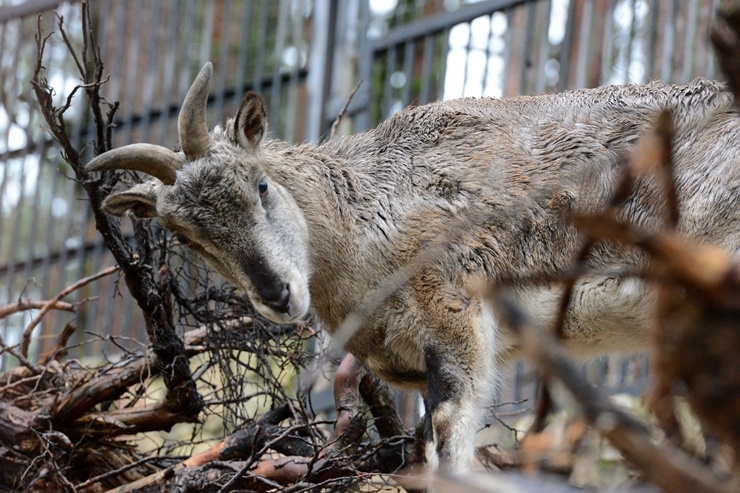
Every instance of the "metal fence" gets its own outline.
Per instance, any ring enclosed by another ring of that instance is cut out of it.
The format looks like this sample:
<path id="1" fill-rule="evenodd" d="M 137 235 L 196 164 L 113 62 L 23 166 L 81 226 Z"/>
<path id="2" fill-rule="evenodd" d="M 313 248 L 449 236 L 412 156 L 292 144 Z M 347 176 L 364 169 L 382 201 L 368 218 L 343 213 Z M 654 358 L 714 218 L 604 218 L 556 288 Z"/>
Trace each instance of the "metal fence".
<path id="1" fill-rule="evenodd" d="M 364 80 L 341 123 L 340 132 L 357 132 L 374 125 L 409 104 L 465 96 L 503 96 L 653 79 L 684 82 L 698 76 L 716 78 L 714 61 L 705 38 L 719 0 L 486 0 L 470 3 L 459 0 L 252 0 L 97 0 L 91 3 L 93 24 L 110 79 L 105 96 L 121 102 L 114 135 L 117 146 L 136 141 L 174 146 L 179 105 L 198 69 L 207 59 L 214 62 L 215 72 L 209 104 L 209 125 L 230 115 L 246 90 L 256 90 L 265 96 L 273 136 L 292 141 L 321 141 L 358 80 Z M 28 82 L 36 56 L 37 21 L 50 33 L 61 16 L 69 33 L 80 36 L 79 1 L 29 0 L 24 3 L 6 2 L 0 13 L 0 306 L 18 298 L 48 299 L 69 284 L 113 263 L 96 234 L 84 196 L 45 131 Z M 72 303 L 95 295 L 100 299 L 75 315 L 54 312 L 39 330 L 41 345 L 69 320 L 85 330 L 115 334 L 143 334 L 143 323 L 126 292 L 117 295 L 116 279 L 107 279 L 71 295 Z M 74 63 L 57 37 L 53 37 L 44 61 L 48 77 L 61 99 L 77 84 Z M 644 361 L 621 362 L 613 372 L 606 361 L 591 367 L 596 379 L 613 378 L 622 388 L 631 382 L 639 386 Z M 0 320 L 1 333 L 8 344 L 15 343 L 31 315 L 20 314 Z M 73 138 L 88 143 L 93 135 L 86 122 L 70 117 Z M 523 396 L 521 370 L 508 388 L 512 400 Z"/>

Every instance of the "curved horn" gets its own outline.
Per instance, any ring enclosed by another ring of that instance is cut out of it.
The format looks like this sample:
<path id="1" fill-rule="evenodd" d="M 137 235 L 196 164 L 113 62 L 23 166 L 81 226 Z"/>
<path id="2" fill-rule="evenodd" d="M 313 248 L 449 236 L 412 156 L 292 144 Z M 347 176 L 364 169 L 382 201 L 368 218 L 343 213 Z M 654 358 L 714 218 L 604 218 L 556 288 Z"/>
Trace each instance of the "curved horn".
<path id="1" fill-rule="evenodd" d="M 208 61 L 203 67 L 187 93 L 178 118 L 178 133 L 181 147 L 187 158 L 193 160 L 204 155 L 210 147 L 211 142 L 206 121 L 206 109 L 208 94 L 208 86 L 213 70 L 212 64 Z"/>
<path id="2" fill-rule="evenodd" d="M 86 166 L 87 171 L 119 170 L 123 169 L 143 172 L 153 176 L 168 185 L 174 184 L 176 179 L 176 172 L 184 163 L 183 158 L 176 153 L 164 147 L 150 144 L 139 143 L 129 145 L 111 150 L 100 155 L 91 160 Z"/>

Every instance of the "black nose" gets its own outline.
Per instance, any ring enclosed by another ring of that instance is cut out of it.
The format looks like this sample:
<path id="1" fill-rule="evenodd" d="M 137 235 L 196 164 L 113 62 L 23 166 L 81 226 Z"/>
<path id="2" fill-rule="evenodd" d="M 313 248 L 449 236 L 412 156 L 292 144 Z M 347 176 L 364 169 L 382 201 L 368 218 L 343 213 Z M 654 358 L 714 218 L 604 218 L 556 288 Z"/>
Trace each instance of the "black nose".
<path id="1" fill-rule="evenodd" d="M 263 293 L 269 296 L 263 296 L 263 300 L 265 304 L 277 312 L 284 313 L 288 313 L 290 309 L 290 292 L 289 285 L 286 283 L 278 289 L 273 290 L 271 293 Z"/>

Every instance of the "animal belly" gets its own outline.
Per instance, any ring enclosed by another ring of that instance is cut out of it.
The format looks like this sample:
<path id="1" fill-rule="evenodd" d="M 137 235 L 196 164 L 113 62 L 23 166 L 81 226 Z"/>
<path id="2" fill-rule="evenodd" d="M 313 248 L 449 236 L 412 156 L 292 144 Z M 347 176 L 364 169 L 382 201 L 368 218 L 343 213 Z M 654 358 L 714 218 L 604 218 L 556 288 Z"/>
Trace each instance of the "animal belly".
<path id="1" fill-rule="evenodd" d="M 630 278 L 602 277 L 594 277 L 581 279 L 574 288 L 563 333 L 564 344 L 577 355 L 587 357 L 614 352 L 632 352 L 647 349 L 647 329 L 653 323 L 655 306 L 652 290 L 644 282 Z M 537 325 L 548 330 L 556 320 L 563 291 L 562 287 L 539 287 L 518 290 L 518 296 L 521 306 Z"/>

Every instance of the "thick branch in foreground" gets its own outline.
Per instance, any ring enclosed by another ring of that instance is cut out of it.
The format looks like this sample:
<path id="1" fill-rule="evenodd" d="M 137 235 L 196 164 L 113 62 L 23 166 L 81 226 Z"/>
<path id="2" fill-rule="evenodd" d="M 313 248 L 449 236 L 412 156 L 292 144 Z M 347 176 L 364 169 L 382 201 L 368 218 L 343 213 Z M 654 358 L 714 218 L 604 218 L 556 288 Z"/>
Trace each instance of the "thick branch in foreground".
<path id="1" fill-rule="evenodd" d="M 624 224 L 608 213 L 597 217 L 578 219 L 581 226 L 592 231 L 599 231 L 605 238 L 643 249 L 652 256 L 654 267 L 654 276 L 658 281 L 658 321 L 652 333 L 651 364 L 653 368 L 647 400 L 661 421 L 672 414 L 669 396 L 678 383 L 683 387 L 693 409 L 704 424 L 737 452 L 740 448 L 740 363 L 737 358 L 737 349 L 740 345 L 740 266 L 729 253 L 717 247 L 697 243 L 670 231 L 652 235 L 638 227 Z M 740 458 L 736 454 L 735 462 L 740 467 Z"/>
<path id="2" fill-rule="evenodd" d="M 720 20 L 710 31 L 710 39 L 714 47 L 720 67 L 726 76 L 729 85 L 734 95 L 736 104 L 736 108 L 740 110 L 740 8 L 721 11 L 718 16 Z"/>
<path id="3" fill-rule="evenodd" d="M 563 347 L 552 335 L 534 327 L 528 318 L 513 301 L 502 295 L 492 295 L 490 299 L 500 314 L 503 323 L 517 335 L 523 354 L 535 364 L 543 378 L 563 384 L 578 404 L 586 420 L 606 438 L 651 482 L 659 486 L 663 491 L 675 493 L 691 493 L 699 491 L 710 493 L 729 493 L 736 490 L 735 485 L 721 481 L 708 469 L 701 466 L 677 449 L 655 446 L 650 442 L 648 430 L 644 426 L 615 406 L 602 394 L 584 379 L 578 366 L 574 364 Z"/>

